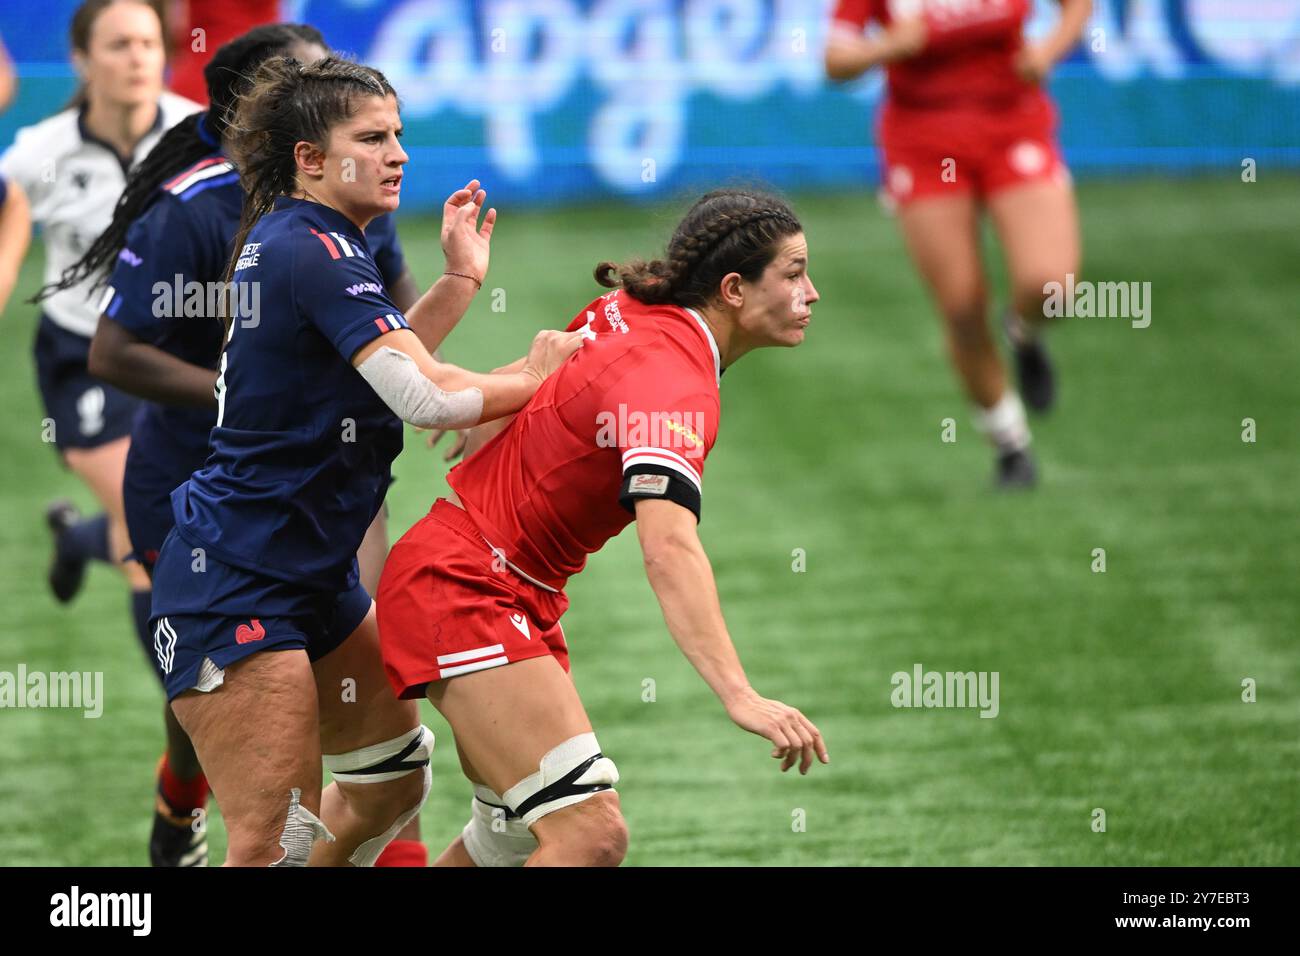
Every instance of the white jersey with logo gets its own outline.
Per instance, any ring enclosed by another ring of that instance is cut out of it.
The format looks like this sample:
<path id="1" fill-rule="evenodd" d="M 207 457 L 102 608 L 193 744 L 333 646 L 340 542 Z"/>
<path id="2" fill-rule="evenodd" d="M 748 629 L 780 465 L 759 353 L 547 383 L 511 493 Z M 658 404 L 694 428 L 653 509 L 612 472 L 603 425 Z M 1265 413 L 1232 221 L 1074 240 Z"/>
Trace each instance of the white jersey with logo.
<path id="1" fill-rule="evenodd" d="M 158 113 L 153 127 L 137 146 L 128 167 L 112 147 L 92 135 L 85 127 L 81 108 L 69 108 L 41 122 L 19 130 L 13 144 L 0 157 L 0 173 L 21 185 L 30 200 L 33 223 L 42 226 L 46 250 L 45 283 L 57 282 L 65 269 L 76 262 L 111 221 L 113 210 L 125 186 L 127 175 L 155 146 L 164 133 L 189 114 L 203 109 L 199 104 L 167 91 L 160 96 Z M 96 277 L 89 277 L 77 286 L 57 292 L 41 304 L 53 323 L 88 338 L 94 335 L 98 318 L 98 298 L 88 295 Z"/>

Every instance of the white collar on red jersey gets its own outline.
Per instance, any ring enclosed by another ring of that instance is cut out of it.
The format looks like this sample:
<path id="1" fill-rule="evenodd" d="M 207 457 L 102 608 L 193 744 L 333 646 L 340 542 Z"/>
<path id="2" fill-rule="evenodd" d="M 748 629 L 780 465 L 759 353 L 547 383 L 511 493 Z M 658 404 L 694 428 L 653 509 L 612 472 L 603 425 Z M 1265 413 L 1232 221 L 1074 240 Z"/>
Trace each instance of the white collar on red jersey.
<path id="1" fill-rule="evenodd" d="M 719 385 L 721 372 L 720 357 L 718 346 L 711 330 L 698 312 L 691 308 L 686 307 L 686 311 L 693 317 L 703 331 L 710 346 L 712 353 L 715 369 L 715 378 Z"/>

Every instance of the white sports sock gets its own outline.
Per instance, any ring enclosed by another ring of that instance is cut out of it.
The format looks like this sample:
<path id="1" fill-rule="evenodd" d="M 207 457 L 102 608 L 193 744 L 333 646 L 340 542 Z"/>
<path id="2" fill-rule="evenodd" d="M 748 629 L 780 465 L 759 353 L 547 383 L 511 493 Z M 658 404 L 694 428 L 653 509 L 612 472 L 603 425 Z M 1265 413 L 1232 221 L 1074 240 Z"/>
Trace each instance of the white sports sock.
<path id="1" fill-rule="evenodd" d="M 1008 335 L 1012 343 L 1019 346 L 1027 344 L 1036 340 L 1039 330 L 1038 326 L 1025 320 L 1014 310 L 1008 309 L 1006 313 L 1006 324 Z"/>
<path id="2" fill-rule="evenodd" d="M 977 429 L 986 435 L 994 446 L 1001 452 L 1019 451 L 1030 445 L 1031 437 L 1024 407 L 1017 393 L 1008 388 L 995 405 L 987 409 L 975 407 L 975 422 Z"/>

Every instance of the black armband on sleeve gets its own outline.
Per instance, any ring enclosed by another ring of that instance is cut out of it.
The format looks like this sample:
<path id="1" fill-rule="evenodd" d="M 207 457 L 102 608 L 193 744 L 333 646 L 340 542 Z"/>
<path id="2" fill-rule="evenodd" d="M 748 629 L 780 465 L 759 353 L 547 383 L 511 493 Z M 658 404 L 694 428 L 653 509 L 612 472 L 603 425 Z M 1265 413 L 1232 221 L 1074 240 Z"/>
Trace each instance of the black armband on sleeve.
<path id="1" fill-rule="evenodd" d="M 696 486 L 686 478 L 669 468 L 645 464 L 637 464 L 625 472 L 619 494 L 619 504 L 635 515 L 635 500 L 643 498 L 660 498 L 672 501 L 692 512 L 699 523 L 701 516 L 701 495 Z"/>

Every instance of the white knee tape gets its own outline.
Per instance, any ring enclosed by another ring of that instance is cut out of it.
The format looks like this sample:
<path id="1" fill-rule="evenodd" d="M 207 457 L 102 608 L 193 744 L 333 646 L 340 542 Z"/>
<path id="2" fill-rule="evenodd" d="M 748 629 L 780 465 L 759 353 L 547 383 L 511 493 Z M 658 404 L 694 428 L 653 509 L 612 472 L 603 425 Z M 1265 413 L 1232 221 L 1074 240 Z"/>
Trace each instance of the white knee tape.
<path id="1" fill-rule="evenodd" d="M 471 803 L 471 818 L 462 832 L 462 840 L 469 855 L 478 867 L 520 867 L 537 848 L 538 842 L 521 818 L 514 815 L 506 805 L 504 799 L 486 786 L 476 785 Z"/>
<path id="2" fill-rule="evenodd" d="M 317 839 L 323 839 L 327 842 L 333 842 L 334 838 L 322 821 L 300 804 L 301 790 L 297 788 L 292 788 L 289 808 L 283 833 L 279 842 L 284 851 L 283 856 L 270 866 L 277 867 L 306 867 L 312 846 Z"/>
<path id="3" fill-rule="evenodd" d="M 407 733 L 388 741 L 360 748 L 344 754 L 324 755 L 323 763 L 337 781 L 350 783 L 381 783 L 399 778 L 428 765 L 434 746 L 434 733 L 426 727 L 421 725 Z"/>
<path id="4" fill-rule="evenodd" d="M 529 828 L 541 816 L 588 799 L 596 793 L 610 789 L 620 779 L 615 764 L 601 753 L 594 733 L 586 733 L 571 738 L 551 750 L 541 759 L 539 772 L 531 775 L 506 791 L 504 800 Z"/>
<path id="5" fill-rule="evenodd" d="M 426 800 L 431 787 L 431 770 L 426 764 L 423 768 L 423 787 L 419 800 L 412 808 L 400 815 L 386 831 L 380 835 L 364 842 L 349 856 L 349 862 L 358 867 L 372 867 L 384 849 L 396 836 L 419 812 Z"/>
<path id="6" fill-rule="evenodd" d="M 434 746 L 434 733 L 422 724 L 406 734 L 385 742 L 361 748 L 348 753 L 324 756 L 324 764 L 337 781 L 353 784 L 377 784 L 392 781 L 418 771 L 422 773 L 423 785 L 419 800 L 412 807 L 400 814 L 388 829 L 378 836 L 365 841 L 348 857 L 354 866 L 371 867 L 390 841 L 418 814 L 428 795 L 431 785 L 429 762 Z"/>

